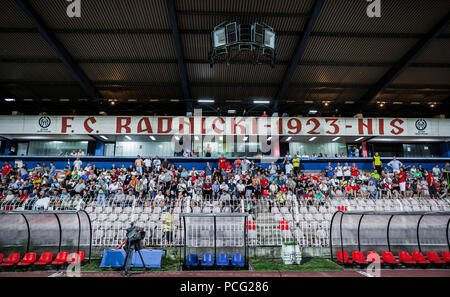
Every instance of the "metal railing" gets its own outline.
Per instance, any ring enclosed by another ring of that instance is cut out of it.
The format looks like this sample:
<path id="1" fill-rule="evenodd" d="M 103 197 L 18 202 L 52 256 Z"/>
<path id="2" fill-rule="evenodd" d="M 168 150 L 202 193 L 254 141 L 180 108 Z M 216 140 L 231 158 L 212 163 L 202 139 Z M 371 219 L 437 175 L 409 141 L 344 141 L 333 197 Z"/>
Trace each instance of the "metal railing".
<path id="1" fill-rule="evenodd" d="M 319 207 L 309 205 L 303 200 L 299 198 L 288 203 L 278 204 L 263 200 L 253 201 L 250 208 L 248 220 L 248 246 L 280 246 L 285 242 L 296 240 L 301 246 L 308 247 L 329 246 L 329 227 L 331 216 L 341 206 L 350 211 L 450 211 L 450 199 L 385 199 L 379 200 L 359 199 L 349 199 L 342 197 L 324 200 Z M 132 220 L 147 232 L 143 242 L 147 246 L 179 246 L 183 244 L 184 229 L 179 220 L 179 213 L 200 212 L 232 212 L 231 206 L 224 204 L 220 209 L 220 204 L 217 199 L 209 198 L 201 201 L 202 203 L 190 204 L 181 201 L 175 202 L 174 219 L 171 238 L 167 241 L 164 237 L 162 218 L 162 207 L 153 205 L 152 200 L 145 203 L 132 202 L 121 205 L 114 205 L 109 199 L 104 207 L 95 197 L 82 202 L 77 197 L 63 203 L 55 204 L 50 200 L 48 205 L 36 203 L 32 205 L 29 200 L 20 202 L 18 198 L 9 201 L 1 200 L 0 205 L 0 210 L 70 210 L 85 209 L 89 214 L 92 222 L 93 232 L 93 246 L 116 247 L 125 239 L 125 233 Z M 223 229 L 224 233 L 231 234 L 235 231 L 232 226 L 224 225 L 218 227 Z M 201 231 L 207 232 L 211 226 L 205 225 Z"/>

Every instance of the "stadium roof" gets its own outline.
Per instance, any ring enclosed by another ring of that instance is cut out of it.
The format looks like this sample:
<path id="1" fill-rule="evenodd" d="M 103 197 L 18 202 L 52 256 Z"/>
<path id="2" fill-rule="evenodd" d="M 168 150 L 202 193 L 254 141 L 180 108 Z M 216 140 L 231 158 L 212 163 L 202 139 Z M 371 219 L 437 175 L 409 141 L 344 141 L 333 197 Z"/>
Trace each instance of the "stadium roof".
<path id="1" fill-rule="evenodd" d="M 222 1 L 218 0 L 126 0 L 81 1 L 81 18 L 70 18 L 65 14 L 69 2 L 61 0 L 1 0 L 0 5 L 0 96 L 17 99 L 9 102 L 2 101 L 1 113 L 10 115 L 12 111 L 27 114 L 46 112 L 50 114 L 99 114 L 184 114 L 193 108 L 202 107 L 204 114 L 214 113 L 218 106 L 225 114 L 228 109 L 237 110 L 240 115 L 244 109 L 249 114 L 260 114 L 262 110 L 297 115 L 306 115 L 310 109 L 317 109 L 323 115 L 353 116 L 357 111 L 372 116 L 412 116 L 429 117 L 448 113 L 450 90 L 450 29 L 449 22 L 450 0 L 381 1 L 381 18 L 370 18 L 366 15 L 367 1 L 313 0 L 245 0 Z M 276 47 L 276 64 L 273 69 L 266 65 L 254 65 L 248 61 L 236 61 L 230 65 L 218 64 L 211 68 L 208 59 L 210 48 L 210 33 L 214 26 L 225 20 L 248 24 L 261 21 L 273 27 L 277 34 Z M 215 104 L 198 104 L 197 99 L 214 98 Z M 270 105 L 253 105 L 255 99 L 271 100 Z M 385 102 L 385 107 L 379 107 L 376 102 Z"/>

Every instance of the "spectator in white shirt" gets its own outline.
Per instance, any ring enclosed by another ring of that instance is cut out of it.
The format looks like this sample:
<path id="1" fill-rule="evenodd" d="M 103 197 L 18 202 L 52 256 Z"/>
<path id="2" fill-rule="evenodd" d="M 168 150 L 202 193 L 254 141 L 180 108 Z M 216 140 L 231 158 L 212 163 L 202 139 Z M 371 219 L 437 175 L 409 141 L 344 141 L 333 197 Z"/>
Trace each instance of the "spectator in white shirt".
<path id="1" fill-rule="evenodd" d="M 351 176 L 351 170 L 349 165 L 348 167 L 348 163 L 345 163 L 345 166 L 343 167 L 344 175 L 344 179 L 349 180 Z"/>
<path id="2" fill-rule="evenodd" d="M 161 160 L 157 157 L 159 156 L 155 156 L 154 160 L 153 161 L 153 165 L 157 170 L 158 172 L 161 168 Z"/>
<path id="3" fill-rule="evenodd" d="M 441 168 L 440 170 L 439 165 L 435 165 L 435 167 L 433 167 L 432 172 L 433 175 L 435 179 L 439 179 L 439 178 L 441 174 Z"/>
<path id="4" fill-rule="evenodd" d="M 335 170 L 336 178 L 340 180 L 344 179 L 343 178 L 343 169 L 339 162 L 338 162 L 336 167 Z"/>
<path id="5" fill-rule="evenodd" d="M 155 196 L 153 204 L 153 207 L 160 206 L 158 207 L 163 207 L 164 205 L 164 200 L 165 198 L 163 194 L 162 195 L 162 191 L 158 191 L 158 194 Z"/>
<path id="6" fill-rule="evenodd" d="M 74 189 L 76 193 L 80 194 L 86 187 L 85 183 L 83 179 L 79 179 L 79 180 Z"/>
<path id="7" fill-rule="evenodd" d="M 273 175 L 277 172 L 277 167 L 274 163 L 273 161 L 269 167 L 269 172 L 272 176 Z"/>
<path id="8" fill-rule="evenodd" d="M 293 164 L 289 162 L 291 161 L 287 160 L 286 163 L 285 168 L 285 172 L 287 175 L 290 174 L 290 173 L 293 169 Z"/>
<path id="9" fill-rule="evenodd" d="M 150 157 L 147 157 L 144 161 L 144 165 L 147 171 L 149 171 L 151 167 L 152 163 L 152 161 Z"/>
<path id="10" fill-rule="evenodd" d="M 116 181 L 113 182 L 115 183 L 110 184 L 109 189 L 110 192 L 114 193 L 119 190 L 120 186 L 118 182 Z"/>
<path id="11" fill-rule="evenodd" d="M 386 165 L 390 166 L 393 170 L 393 172 L 397 172 L 397 174 L 400 170 L 400 167 L 403 165 L 402 162 L 398 161 L 394 155 L 393 160 L 392 160 Z"/>
<path id="12" fill-rule="evenodd" d="M 82 166 L 82 162 L 79 157 L 77 157 L 73 164 L 74 168 L 78 171 L 80 170 Z"/>

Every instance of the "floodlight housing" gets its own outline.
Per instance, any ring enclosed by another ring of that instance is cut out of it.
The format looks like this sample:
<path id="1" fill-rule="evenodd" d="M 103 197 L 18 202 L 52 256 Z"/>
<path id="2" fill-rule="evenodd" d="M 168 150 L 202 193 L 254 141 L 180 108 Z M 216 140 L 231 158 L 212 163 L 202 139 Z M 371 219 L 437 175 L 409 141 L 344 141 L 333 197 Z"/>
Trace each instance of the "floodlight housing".
<path id="1" fill-rule="evenodd" d="M 215 63 L 224 63 L 229 64 L 239 60 L 247 60 L 255 64 L 269 64 L 274 68 L 275 56 L 275 44 L 276 34 L 273 28 L 263 23 L 256 22 L 250 25 L 226 21 L 216 26 L 211 33 L 211 43 L 212 49 L 209 55 L 210 65 L 212 68 Z"/>

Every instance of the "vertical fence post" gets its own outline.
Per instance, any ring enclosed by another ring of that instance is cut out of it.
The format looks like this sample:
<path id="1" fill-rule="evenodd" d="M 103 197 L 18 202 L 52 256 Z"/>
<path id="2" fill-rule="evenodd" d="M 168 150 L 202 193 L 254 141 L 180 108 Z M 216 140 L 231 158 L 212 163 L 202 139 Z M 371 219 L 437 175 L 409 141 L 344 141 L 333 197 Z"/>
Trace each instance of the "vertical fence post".
<path id="1" fill-rule="evenodd" d="M 247 269 L 248 267 L 248 263 L 247 246 L 247 239 L 248 233 L 247 229 L 248 225 L 248 216 L 245 216 L 244 221 L 244 246 L 245 262 Z"/>
<path id="2" fill-rule="evenodd" d="M 417 231 L 416 229 L 417 235 L 417 243 L 419 250 L 419 252 L 422 252 L 420 242 L 420 238 L 419 233 L 420 225 L 421 221 L 425 215 L 426 214 L 422 214 L 419 219 L 418 223 L 417 224 Z"/>
<path id="3" fill-rule="evenodd" d="M 91 220 L 88 213 L 87 212 L 83 210 L 83 211 L 87 217 L 89 224 L 89 254 L 88 263 L 90 263 L 91 259 L 92 242 L 92 225 Z"/>
<path id="4" fill-rule="evenodd" d="M 343 264 L 345 262 L 343 246 L 343 237 L 342 228 L 342 224 L 344 213 L 343 211 L 341 216 L 339 228 L 340 230 L 341 248 Z"/>
<path id="5" fill-rule="evenodd" d="M 55 212 L 54 214 L 57 220 L 59 229 L 59 239 L 58 250 L 58 254 L 61 250 L 62 234 L 62 230 L 60 220 L 57 214 Z"/>
<path id="6" fill-rule="evenodd" d="M 329 242 L 330 248 L 331 261 L 333 261 L 332 243 L 332 230 L 333 230 L 332 228 L 335 216 L 340 212 L 338 211 L 334 213 L 331 219 L 330 225 L 329 229 L 330 228 L 329 232 L 330 236 L 329 234 L 329 238 L 330 244 Z"/>
<path id="7" fill-rule="evenodd" d="M 79 215 L 79 214 L 77 211 L 76 213 L 78 221 L 78 228 L 79 226 L 78 230 L 79 228 L 78 233 L 78 241 L 77 248 L 76 252 L 79 252 L 80 247 L 81 231 L 81 221 Z"/>
<path id="8" fill-rule="evenodd" d="M 391 252 L 390 239 L 390 227 L 391 221 L 394 216 L 395 215 L 391 215 L 391 216 L 388 222 L 387 229 L 387 238 L 388 248 L 389 252 Z"/>
<path id="9" fill-rule="evenodd" d="M 357 232 L 358 244 L 358 251 L 361 251 L 360 242 L 360 230 L 361 222 L 365 214 L 362 214 L 359 221 L 358 226 Z"/>
<path id="10" fill-rule="evenodd" d="M 214 259 L 217 259 L 217 243 L 216 238 L 217 234 L 216 225 L 216 214 L 213 215 L 214 225 Z"/>
<path id="11" fill-rule="evenodd" d="M 449 232 L 450 222 L 450 218 L 447 223 L 446 230 L 446 235 L 448 248 L 450 249 L 450 239 Z"/>
<path id="12" fill-rule="evenodd" d="M 31 232 L 28 220 L 24 214 L 23 213 L 21 214 L 25 221 L 27 226 L 27 242 L 26 253 L 30 252 L 29 251 L 29 247 L 30 243 Z"/>
<path id="13" fill-rule="evenodd" d="M 187 217 L 183 216 L 184 232 L 184 255 L 183 266 L 186 261 L 186 250 L 187 240 L 186 231 L 187 233 L 186 228 L 186 218 Z"/>

